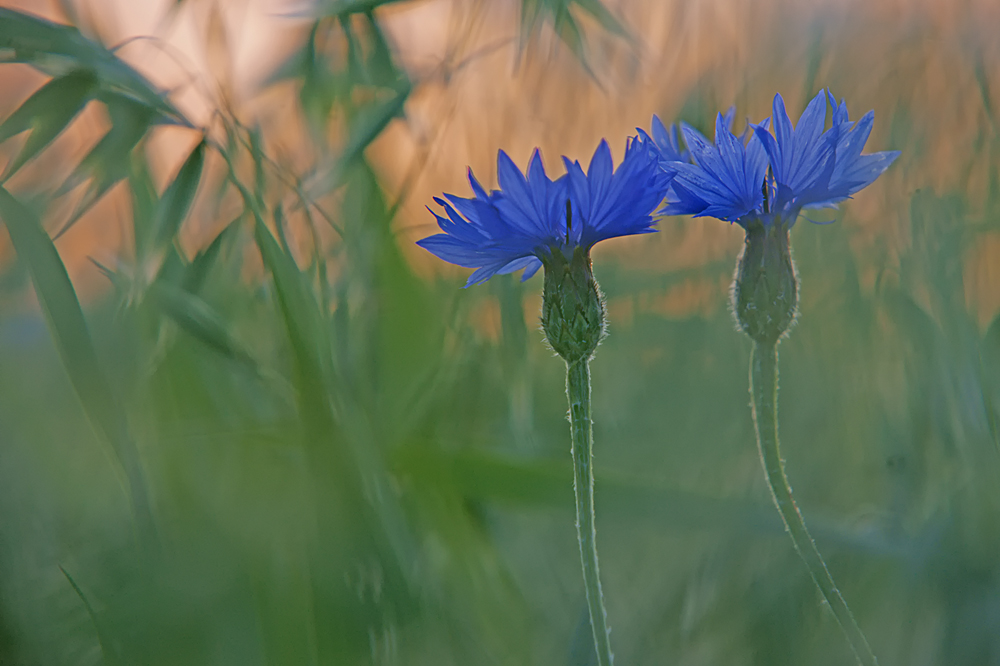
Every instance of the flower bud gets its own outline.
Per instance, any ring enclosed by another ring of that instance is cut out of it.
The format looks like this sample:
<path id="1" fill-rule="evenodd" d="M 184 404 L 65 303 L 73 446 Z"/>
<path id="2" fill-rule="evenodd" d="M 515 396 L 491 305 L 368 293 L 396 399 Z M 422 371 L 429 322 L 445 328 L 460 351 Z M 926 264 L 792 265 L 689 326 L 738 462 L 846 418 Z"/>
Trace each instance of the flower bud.
<path id="1" fill-rule="evenodd" d="M 605 333 L 605 309 L 603 297 L 593 276 L 591 260 L 588 251 L 578 246 L 573 249 L 572 258 L 567 259 L 561 250 L 555 250 L 543 261 L 545 269 L 542 314 L 542 326 L 548 341 L 554 351 L 568 363 L 590 359 Z"/>
<path id="2" fill-rule="evenodd" d="M 768 224 L 755 220 L 746 225 L 745 248 L 738 261 L 733 292 L 733 307 L 740 329 L 756 342 L 774 344 L 789 329 L 797 313 L 797 291 L 798 281 L 790 250 L 788 228 L 777 222 Z"/>

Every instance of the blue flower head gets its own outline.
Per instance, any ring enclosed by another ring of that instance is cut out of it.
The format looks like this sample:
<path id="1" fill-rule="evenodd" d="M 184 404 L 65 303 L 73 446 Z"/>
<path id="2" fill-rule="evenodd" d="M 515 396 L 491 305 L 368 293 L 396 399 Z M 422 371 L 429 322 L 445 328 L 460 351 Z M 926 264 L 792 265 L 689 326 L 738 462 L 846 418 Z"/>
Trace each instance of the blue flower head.
<path id="1" fill-rule="evenodd" d="M 757 125 L 754 130 L 766 150 L 771 167 L 767 185 L 770 200 L 769 211 L 790 228 L 804 208 L 832 207 L 871 184 L 899 155 L 899 151 L 887 151 L 864 155 L 860 154 L 872 130 L 874 114 L 871 110 L 856 124 L 849 120 L 846 104 L 842 99 L 839 105 L 829 91 L 820 91 L 807 106 L 796 127 L 792 126 L 780 94 L 774 97 L 772 118 L 775 132 L 769 132 L 766 124 Z M 824 132 L 827 100 L 833 108 L 831 127 Z"/>
<path id="2" fill-rule="evenodd" d="M 596 243 L 609 238 L 655 231 L 652 214 L 661 201 L 671 177 L 658 167 L 656 158 L 644 143 L 629 141 L 623 162 L 615 170 L 607 141 L 602 141 L 595 152 L 586 173 L 578 162 L 563 158 L 568 173 L 553 181 L 546 175 L 538 149 L 532 156 L 525 177 L 503 150 L 498 153 L 498 178 L 500 189 L 487 193 L 469 170 L 469 179 L 475 196 L 466 198 L 448 194 L 434 200 L 445 209 L 445 217 L 433 212 L 443 233 L 419 240 L 417 244 L 450 263 L 476 269 L 465 286 L 481 283 L 493 276 L 524 269 L 523 279 L 529 279 L 556 251 L 568 259 L 578 247 L 588 252 Z"/>
<path id="3" fill-rule="evenodd" d="M 740 224 L 746 216 L 762 212 L 763 198 L 762 185 L 767 171 L 767 153 L 754 133 L 746 144 L 730 130 L 731 112 L 725 116 L 719 113 L 716 123 L 715 144 L 711 143 L 698 131 L 686 123 L 682 124 L 682 132 L 694 163 L 674 161 L 662 166 L 665 170 L 675 172 L 667 204 L 660 213 L 670 215 L 691 214 L 695 216 L 708 216 Z"/>

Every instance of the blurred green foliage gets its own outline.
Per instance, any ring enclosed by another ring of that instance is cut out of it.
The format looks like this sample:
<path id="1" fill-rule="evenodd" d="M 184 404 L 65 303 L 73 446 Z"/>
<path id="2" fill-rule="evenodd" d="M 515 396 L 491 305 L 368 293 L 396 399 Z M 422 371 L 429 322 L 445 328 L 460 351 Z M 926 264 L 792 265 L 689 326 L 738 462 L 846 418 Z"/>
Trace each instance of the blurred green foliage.
<path id="1" fill-rule="evenodd" d="M 0 187 L 0 215 L 16 255 L 3 268 L 2 295 L 11 302 L 29 277 L 41 310 L 0 315 L 0 664 L 585 664 L 593 657 L 574 536 L 562 364 L 544 347 L 523 302 L 539 285 L 505 276 L 475 290 L 415 276 L 392 225 L 395 211 L 365 153 L 420 84 L 402 69 L 376 12 L 385 2 L 333 0 L 322 4 L 296 53 L 269 81 L 299 81 L 299 110 L 318 146 L 308 172 L 295 174 L 267 154 L 261 132 L 224 108 L 203 135 L 140 73 L 74 28 L 0 8 L 2 61 L 29 64 L 52 78 L 0 124 L 0 142 L 29 133 L 3 174 L 5 183 L 67 128 L 88 102 L 105 106 L 111 126 L 65 183 L 17 194 Z M 843 223 L 820 229 L 801 223 L 792 234 L 804 292 L 801 320 L 782 349 L 782 421 L 790 476 L 822 551 L 883 664 L 1000 665 L 1000 433 L 1000 318 L 983 332 L 966 299 L 966 257 L 1000 220 L 996 130 L 990 122 L 988 201 L 972 207 L 965 192 L 916 191 L 904 216 L 912 242 L 895 267 L 886 262 L 869 289 Z M 623 664 L 848 664 L 850 655 L 768 503 L 753 444 L 745 372 L 749 349 L 724 307 L 685 317 L 643 308 L 639 295 L 661 296 L 693 279 L 719 285 L 732 274 L 729 260 L 661 274 L 599 260 L 596 271 L 610 302 L 631 306 L 632 321 L 615 323 L 594 364 L 599 540 L 616 650 Z M 123 179 L 131 202 L 131 242 L 113 266 L 98 265 L 112 285 L 107 296 L 82 308 L 53 240 Z M 600 1 L 523 0 L 523 43 L 548 25 L 582 59 L 582 15 L 619 37 L 629 32 Z M 153 185 L 145 148 L 149 134 L 165 123 L 189 128 L 195 144 L 161 192 Z M 226 195 L 236 196 L 239 212 L 201 249 L 188 255 L 178 238 L 195 205 L 219 210 Z M 85 193 L 55 231 L 51 203 L 86 182 Z M 906 106 L 890 119 L 896 149 L 920 145 L 906 130 Z M 684 112 L 698 125 L 713 111 L 696 88 Z M 475 313 L 496 306 L 500 336 L 486 335 Z M 989 80 L 981 62 L 971 70 L 990 113 Z M 214 157 L 225 166 L 220 186 L 206 185 Z M 334 191 L 335 214 L 316 203 Z M 296 240 L 334 233 L 333 244 Z M 670 234 L 688 221 L 663 221 Z M 807 71 L 811 91 L 819 55 Z"/>

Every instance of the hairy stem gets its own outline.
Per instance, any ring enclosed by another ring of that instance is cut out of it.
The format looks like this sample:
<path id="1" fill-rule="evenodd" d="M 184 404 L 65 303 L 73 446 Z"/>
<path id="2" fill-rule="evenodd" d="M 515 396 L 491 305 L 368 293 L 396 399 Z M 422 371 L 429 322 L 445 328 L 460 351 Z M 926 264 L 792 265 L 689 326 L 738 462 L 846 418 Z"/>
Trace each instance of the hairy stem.
<path id="1" fill-rule="evenodd" d="M 755 342 L 751 358 L 750 381 L 753 414 L 760 456 L 774 501 L 795 547 L 834 614 L 852 649 L 859 664 L 863 666 L 877 666 L 877 661 L 865 637 L 836 585 L 805 524 L 794 498 L 785 472 L 778 439 L 777 405 L 778 386 L 777 343 Z"/>
<path id="2" fill-rule="evenodd" d="M 595 523 L 594 496 L 594 479 L 592 465 L 592 446 L 591 393 L 589 360 L 585 359 L 567 364 L 567 392 L 569 397 L 578 538 L 580 549 L 586 595 L 599 666 L 611 666 L 613 662 L 606 611 L 600 582 Z"/>

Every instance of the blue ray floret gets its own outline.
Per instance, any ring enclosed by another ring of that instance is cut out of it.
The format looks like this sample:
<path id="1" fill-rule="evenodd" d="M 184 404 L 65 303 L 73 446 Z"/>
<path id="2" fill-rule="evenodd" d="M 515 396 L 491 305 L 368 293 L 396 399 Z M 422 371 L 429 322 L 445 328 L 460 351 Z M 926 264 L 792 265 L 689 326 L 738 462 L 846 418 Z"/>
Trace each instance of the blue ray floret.
<path id="1" fill-rule="evenodd" d="M 667 165 L 671 162 L 691 162 L 691 156 L 690 151 L 681 147 L 678 137 L 679 129 L 677 124 L 672 124 L 668 129 L 657 115 L 653 115 L 651 127 L 652 137 L 639 127 L 638 129 L 640 140 L 648 142 L 655 151 L 661 163 Z"/>
<path id="2" fill-rule="evenodd" d="M 445 209 L 445 217 L 433 212 L 443 232 L 417 241 L 419 245 L 448 262 L 477 269 L 470 277 L 466 286 L 482 282 L 495 275 L 524 269 L 523 279 L 528 279 L 557 251 L 569 258 L 577 246 L 587 250 L 600 241 L 615 237 L 655 231 L 653 215 L 672 176 L 658 167 L 656 157 L 643 142 L 629 141 L 623 162 L 615 170 L 607 141 L 602 141 L 595 152 L 586 173 L 578 162 L 563 158 L 568 173 L 553 181 L 546 175 L 538 149 L 532 156 L 525 177 L 503 150 L 498 153 L 498 178 L 500 189 L 487 192 L 469 170 L 469 179 L 475 196 L 466 198 L 448 194 L 434 200 Z"/>

